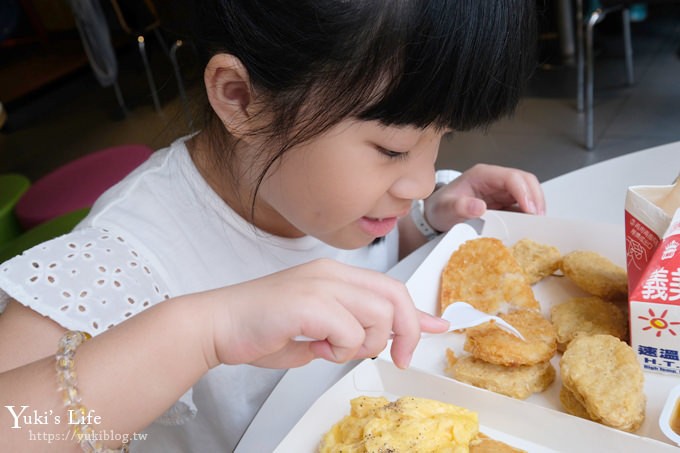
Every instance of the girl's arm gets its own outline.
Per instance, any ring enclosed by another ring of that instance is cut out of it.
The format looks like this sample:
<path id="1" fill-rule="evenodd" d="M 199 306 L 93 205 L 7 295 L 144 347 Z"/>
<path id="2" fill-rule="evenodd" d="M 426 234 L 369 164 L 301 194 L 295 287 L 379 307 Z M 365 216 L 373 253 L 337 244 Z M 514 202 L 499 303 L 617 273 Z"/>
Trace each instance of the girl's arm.
<path id="1" fill-rule="evenodd" d="M 416 310 L 403 283 L 381 273 L 326 260 L 318 260 L 241 284 L 175 298 L 158 304 L 82 344 L 74 355 L 78 386 L 83 405 L 100 417 L 91 427 L 96 431 L 103 430 L 129 434 L 141 431 L 166 410 L 206 372 L 221 363 L 230 364 L 248 363 L 260 366 L 282 368 L 302 365 L 316 358 L 339 362 L 375 356 L 382 351 L 393 333 L 391 354 L 396 365 L 406 368 L 422 332 L 443 332 L 449 323 Z M 0 451 L 35 451 L 44 449 L 45 443 L 32 440 L 29 431 L 66 435 L 68 418 L 57 385 L 54 354 L 63 329 L 54 322 L 12 301 L 0 318 Z M 27 414 L 40 416 L 48 423 L 28 426 L 18 415 L 25 405 Z M 65 443 L 55 447 L 56 451 L 80 450 Z M 319 339 L 315 341 L 292 341 L 298 335 Z M 54 423 L 57 415 L 61 424 Z"/>
<path id="2" fill-rule="evenodd" d="M 96 432 L 104 430 L 119 434 L 139 432 L 165 411 L 209 369 L 208 352 L 213 350 L 212 341 L 199 327 L 206 324 L 207 305 L 180 298 L 162 303 L 84 343 L 78 348 L 75 358 L 78 386 L 83 405 L 93 412 L 91 426 Z M 47 445 L 47 438 L 54 440 L 54 451 L 82 451 L 71 435 L 69 417 L 58 390 L 54 356 L 59 338 L 66 331 L 54 322 L 12 301 L 0 318 L 0 392 L 0 451 L 43 451 Z"/>

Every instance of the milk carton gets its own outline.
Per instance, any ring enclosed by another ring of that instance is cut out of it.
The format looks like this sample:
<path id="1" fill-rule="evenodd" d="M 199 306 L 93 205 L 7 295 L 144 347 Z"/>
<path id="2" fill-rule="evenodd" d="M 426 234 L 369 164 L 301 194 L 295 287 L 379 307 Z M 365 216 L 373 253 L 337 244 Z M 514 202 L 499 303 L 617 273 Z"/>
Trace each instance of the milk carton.
<path id="1" fill-rule="evenodd" d="M 635 351 L 644 370 L 672 375 L 680 376 L 680 181 L 668 186 L 637 186 L 629 188 L 626 199 L 626 245 L 629 297 L 631 346 Z"/>

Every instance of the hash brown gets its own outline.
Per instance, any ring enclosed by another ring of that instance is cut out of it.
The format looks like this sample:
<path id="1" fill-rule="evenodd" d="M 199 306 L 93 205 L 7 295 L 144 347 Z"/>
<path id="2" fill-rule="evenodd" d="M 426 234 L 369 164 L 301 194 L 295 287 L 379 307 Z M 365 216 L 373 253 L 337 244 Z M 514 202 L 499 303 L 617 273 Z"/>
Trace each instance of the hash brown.
<path id="1" fill-rule="evenodd" d="M 491 438 L 480 432 L 477 436 L 470 444 L 470 453 L 526 453 L 525 450 L 513 447 L 505 443 Z"/>
<path id="2" fill-rule="evenodd" d="M 622 340 L 626 339 L 628 331 L 628 321 L 617 305 L 595 296 L 589 297 L 575 297 L 552 307 L 551 312 L 551 320 L 556 329 L 557 335 L 557 346 L 559 351 L 564 351 L 569 343 L 578 335 L 609 334 Z"/>
<path id="3" fill-rule="evenodd" d="M 517 261 L 524 272 L 527 279 L 528 283 L 532 285 L 557 271 L 560 267 L 562 255 L 558 248 L 550 245 L 539 243 L 527 238 L 524 238 L 514 244 L 510 249 L 513 256 Z"/>
<path id="4" fill-rule="evenodd" d="M 518 399 L 525 399 L 534 393 L 539 393 L 548 388 L 555 378 L 556 372 L 549 360 L 535 365 L 509 367 L 488 363 L 469 356 L 459 358 L 452 364 L 446 368 L 447 375 L 459 381 Z"/>
<path id="5" fill-rule="evenodd" d="M 452 253 L 441 275 L 440 296 L 440 307 L 442 311 L 451 303 L 458 301 L 465 301 L 480 310 L 490 314 L 498 314 L 504 309 L 506 304 L 516 307 L 536 310 L 540 308 L 531 287 L 527 282 L 523 271 L 510 251 L 498 238 L 481 237 L 467 241 Z"/>
<path id="6" fill-rule="evenodd" d="M 589 336 L 581 335 L 570 342 L 560 361 L 560 371 L 563 384 L 587 412 L 591 420 L 619 429 L 632 432 L 639 428 L 645 417 L 646 398 L 643 391 L 644 377 L 635 353 L 631 347 L 614 336 L 601 334 Z M 564 408 L 569 410 L 570 406 Z"/>
<path id="7" fill-rule="evenodd" d="M 584 406 L 577 399 L 572 392 L 563 385 L 560 390 L 559 398 L 562 405 L 566 412 L 584 419 L 590 420 L 591 418 Z"/>
<path id="8" fill-rule="evenodd" d="M 577 250 L 564 255 L 561 262 L 561 269 L 564 275 L 568 278 L 577 286 L 589 294 L 608 300 L 627 300 L 628 288 L 627 274 L 625 269 L 617 265 L 605 257 L 596 252 L 590 251 Z"/>
<path id="9" fill-rule="evenodd" d="M 499 316 L 517 329 L 521 333 L 525 341 L 503 330 L 492 322 L 488 322 L 466 330 L 467 339 L 464 345 L 464 350 L 470 353 L 473 357 L 493 364 L 506 366 L 533 365 L 550 360 L 557 350 L 557 337 L 555 327 L 538 312 L 530 310 L 519 310 Z"/>

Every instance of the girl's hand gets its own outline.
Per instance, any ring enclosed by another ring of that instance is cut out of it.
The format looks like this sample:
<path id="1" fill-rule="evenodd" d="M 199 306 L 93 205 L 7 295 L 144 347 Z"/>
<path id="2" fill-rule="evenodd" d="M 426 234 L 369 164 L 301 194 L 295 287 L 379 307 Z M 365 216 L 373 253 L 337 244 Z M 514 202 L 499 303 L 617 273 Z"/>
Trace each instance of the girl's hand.
<path id="1" fill-rule="evenodd" d="M 337 363 L 376 356 L 384 349 L 391 334 L 394 333 L 391 354 L 395 364 L 403 368 L 407 367 L 422 332 L 444 332 L 449 323 L 419 311 L 415 308 L 404 284 L 379 272 L 354 267 L 329 260 L 318 260 L 251 281 L 205 293 L 216 307 L 212 322 L 212 335 L 216 355 L 209 361 L 213 367 L 219 363 L 234 364 L 243 363 L 276 368 L 301 366 L 316 358 L 323 358 Z M 318 339 L 318 341 L 293 341 L 299 335 Z"/>
<path id="2" fill-rule="evenodd" d="M 462 174 L 452 182 L 433 193 L 425 202 L 425 215 L 430 225 L 439 231 L 446 231 L 457 223 L 483 215 L 487 208 L 492 209 L 518 209 L 523 212 L 541 215 L 545 213 L 545 203 L 542 189 L 535 175 L 517 169 L 485 164 L 477 164 Z"/>

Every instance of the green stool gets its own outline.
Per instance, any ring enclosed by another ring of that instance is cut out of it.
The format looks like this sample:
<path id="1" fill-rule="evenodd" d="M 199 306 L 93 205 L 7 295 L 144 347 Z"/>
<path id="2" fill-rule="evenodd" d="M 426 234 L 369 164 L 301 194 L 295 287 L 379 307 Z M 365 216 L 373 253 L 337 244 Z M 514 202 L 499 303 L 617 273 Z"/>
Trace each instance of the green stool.
<path id="1" fill-rule="evenodd" d="M 83 208 L 60 216 L 39 225 L 29 230 L 18 236 L 9 242 L 0 246 L 0 263 L 2 263 L 34 246 L 69 232 L 88 214 L 90 208 Z"/>
<path id="2" fill-rule="evenodd" d="M 28 178 L 19 174 L 8 173 L 0 175 L 0 247 L 20 234 L 22 230 L 18 222 L 13 209 L 23 194 L 27 191 L 31 184 Z"/>

